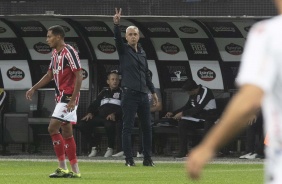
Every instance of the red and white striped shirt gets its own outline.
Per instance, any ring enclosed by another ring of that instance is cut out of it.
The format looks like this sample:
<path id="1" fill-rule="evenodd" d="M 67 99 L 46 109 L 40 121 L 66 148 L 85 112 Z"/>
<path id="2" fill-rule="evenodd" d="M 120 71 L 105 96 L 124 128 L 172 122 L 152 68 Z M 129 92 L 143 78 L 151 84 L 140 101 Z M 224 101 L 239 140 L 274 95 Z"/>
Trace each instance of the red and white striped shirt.
<path id="1" fill-rule="evenodd" d="M 55 85 L 56 99 L 57 103 L 61 102 L 68 103 L 72 94 L 74 90 L 75 82 L 76 77 L 74 73 L 82 69 L 81 66 L 79 57 L 77 52 L 74 48 L 67 44 L 64 47 L 59 53 L 55 48 L 52 53 L 51 62 L 49 66 L 49 71 L 50 69 L 53 73 L 53 78 L 55 82 L 56 87 Z M 76 104 L 78 103 L 79 97 L 79 93 L 76 98 Z"/>

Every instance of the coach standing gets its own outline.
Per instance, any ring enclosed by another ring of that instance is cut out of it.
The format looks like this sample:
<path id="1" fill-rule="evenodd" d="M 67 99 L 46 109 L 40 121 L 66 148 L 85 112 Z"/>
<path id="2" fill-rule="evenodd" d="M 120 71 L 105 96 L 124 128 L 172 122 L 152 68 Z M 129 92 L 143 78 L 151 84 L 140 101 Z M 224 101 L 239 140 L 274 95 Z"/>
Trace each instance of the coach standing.
<path id="1" fill-rule="evenodd" d="M 129 26 L 126 30 L 126 36 L 127 43 L 124 43 L 121 36 L 121 32 L 119 26 L 121 15 L 121 8 L 119 12 L 117 8 L 115 8 L 116 13 L 113 18 L 114 24 L 114 33 L 116 45 L 119 57 L 120 66 L 120 70 L 122 75 L 121 86 L 123 90 L 122 99 L 121 103 L 123 114 L 123 131 L 122 135 L 123 149 L 125 156 L 126 166 L 135 166 L 132 153 L 131 145 L 131 135 L 134 124 L 136 112 L 140 119 L 143 136 L 143 152 L 144 156 L 143 165 L 146 166 L 155 166 L 151 158 L 152 142 L 152 132 L 150 116 L 150 106 L 147 91 L 148 93 L 148 88 L 151 92 L 153 97 L 154 105 L 158 102 L 158 100 L 153 83 L 149 75 L 148 65 L 145 52 L 138 44 L 139 38 L 139 29 L 135 26 Z"/>

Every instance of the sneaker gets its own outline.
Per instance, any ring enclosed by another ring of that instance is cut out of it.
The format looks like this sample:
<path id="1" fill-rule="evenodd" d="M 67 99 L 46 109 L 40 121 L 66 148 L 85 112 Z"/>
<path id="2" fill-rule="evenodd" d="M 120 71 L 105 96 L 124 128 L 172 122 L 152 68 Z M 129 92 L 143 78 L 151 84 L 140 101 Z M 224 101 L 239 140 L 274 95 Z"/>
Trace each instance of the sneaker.
<path id="1" fill-rule="evenodd" d="M 154 167 L 155 165 L 153 162 L 151 158 L 147 158 L 143 160 L 143 166 L 150 166 Z"/>
<path id="2" fill-rule="evenodd" d="M 250 153 L 248 153 L 239 157 L 239 159 L 247 159 L 245 158 L 249 156 L 253 153 L 251 151 Z"/>
<path id="3" fill-rule="evenodd" d="M 81 173 L 75 173 L 72 171 L 68 173 L 70 174 L 67 175 L 67 178 L 81 178 Z"/>
<path id="4" fill-rule="evenodd" d="M 64 178 L 68 177 L 69 171 L 68 169 L 65 170 L 61 168 L 57 168 L 55 172 L 49 175 L 50 178 Z"/>
<path id="5" fill-rule="evenodd" d="M 248 159 L 256 159 L 258 155 L 257 153 L 251 153 L 251 154 L 246 156 L 245 158 Z"/>
<path id="6" fill-rule="evenodd" d="M 115 157 L 120 157 L 124 156 L 124 152 L 122 151 L 117 153 L 111 156 Z"/>
<path id="7" fill-rule="evenodd" d="M 98 151 L 97 151 L 96 147 L 92 147 L 91 153 L 87 156 L 90 157 L 95 157 L 96 156 Z"/>
<path id="8" fill-rule="evenodd" d="M 113 154 L 113 149 L 108 147 L 106 152 L 104 156 L 105 157 L 111 157 Z"/>
<path id="9" fill-rule="evenodd" d="M 126 159 L 126 161 L 125 165 L 129 167 L 136 166 L 134 160 L 132 159 Z"/>
<path id="10" fill-rule="evenodd" d="M 144 157 L 143 153 L 141 153 L 137 152 L 137 156 L 135 157 L 140 158 L 144 158 Z"/>

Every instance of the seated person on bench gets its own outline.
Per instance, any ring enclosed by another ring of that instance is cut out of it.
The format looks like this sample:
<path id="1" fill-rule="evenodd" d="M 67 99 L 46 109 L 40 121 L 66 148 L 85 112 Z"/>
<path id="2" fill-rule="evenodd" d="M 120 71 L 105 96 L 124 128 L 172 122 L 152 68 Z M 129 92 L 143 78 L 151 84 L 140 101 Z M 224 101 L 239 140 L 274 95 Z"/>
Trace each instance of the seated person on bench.
<path id="1" fill-rule="evenodd" d="M 85 136 L 86 140 L 91 146 L 91 151 L 88 157 L 93 157 L 97 155 L 97 148 L 98 144 L 96 139 L 92 136 L 95 127 L 105 126 L 106 132 L 108 139 L 108 147 L 104 157 L 109 157 L 113 155 L 114 146 L 115 144 L 115 139 L 117 135 L 117 150 L 118 152 L 122 151 L 121 144 L 121 137 L 118 136 L 122 134 L 117 132 L 122 130 L 122 124 L 121 117 L 122 119 L 121 100 L 122 89 L 119 86 L 120 79 L 119 81 L 119 76 L 117 72 L 110 72 L 107 77 L 107 83 L 109 87 L 102 90 L 99 94 L 96 100 L 89 105 L 88 109 L 87 114 L 79 123 L 77 127 L 82 133 L 83 136 Z"/>
<path id="2" fill-rule="evenodd" d="M 215 99 L 211 89 L 208 88 L 201 85 L 197 85 L 193 79 L 188 79 L 183 85 L 182 89 L 188 93 L 189 97 L 188 102 L 181 108 L 173 112 L 167 112 L 166 117 L 170 117 L 179 121 L 178 123 L 179 133 L 179 141 L 180 151 L 176 157 L 181 158 L 186 156 L 187 152 L 188 137 L 187 136 L 187 130 L 196 129 L 204 129 L 205 134 L 213 125 L 217 118 L 216 113 L 217 115 L 216 104 Z"/>

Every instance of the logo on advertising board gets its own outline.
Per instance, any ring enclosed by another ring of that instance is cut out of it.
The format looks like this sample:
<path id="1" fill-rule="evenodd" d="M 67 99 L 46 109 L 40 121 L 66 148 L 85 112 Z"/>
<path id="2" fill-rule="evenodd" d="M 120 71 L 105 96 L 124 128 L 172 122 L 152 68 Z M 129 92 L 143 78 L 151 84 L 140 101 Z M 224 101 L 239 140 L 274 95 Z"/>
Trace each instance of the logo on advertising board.
<path id="1" fill-rule="evenodd" d="M 168 66 L 169 74 L 173 76 L 174 77 L 169 77 L 171 78 L 171 82 L 175 82 L 184 81 L 188 79 L 185 68 L 184 66 Z"/>
<path id="2" fill-rule="evenodd" d="M 20 29 L 24 32 L 43 32 L 43 28 L 42 27 L 34 26 L 27 26 L 23 27 L 20 27 Z"/>
<path id="3" fill-rule="evenodd" d="M 4 55 L 5 54 L 17 54 L 17 52 L 13 43 L 9 42 L 0 42 L 0 47 Z"/>
<path id="4" fill-rule="evenodd" d="M 102 52 L 106 53 L 107 54 L 111 54 L 115 52 L 116 51 L 116 47 L 113 45 L 109 43 L 103 42 L 104 43 L 101 43 L 98 45 L 98 49 Z"/>
<path id="5" fill-rule="evenodd" d="M 179 30 L 182 32 L 190 34 L 194 34 L 198 32 L 198 29 L 197 29 L 193 27 L 185 26 L 181 26 L 183 27 L 179 27 Z"/>
<path id="6" fill-rule="evenodd" d="M 107 32 L 107 28 L 103 26 L 85 26 L 84 28 L 89 32 Z"/>
<path id="7" fill-rule="evenodd" d="M 6 29 L 2 27 L 0 27 L 0 34 L 3 33 L 7 32 L 6 31 Z"/>
<path id="8" fill-rule="evenodd" d="M 7 77 L 12 80 L 14 81 L 18 81 L 22 80 L 25 76 L 25 75 L 24 71 L 20 69 L 15 67 L 14 65 L 13 67 L 8 70 L 7 73 Z"/>
<path id="9" fill-rule="evenodd" d="M 243 52 L 243 47 L 239 45 L 232 43 L 231 43 L 225 46 L 226 53 L 227 52 L 232 55 L 241 55 Z"/>
<path id="10" fill-rule="evenodd" d="M 208 54 L 207 48 L 206 48 L 205 44 L 198 42 L 191 42 L 190 44 L 194 52 L 194 54 Z"/>
<path id="11" fill-rule="evenodd" d="M 70 42 L 66 41 L 66 43 L 70 45 L 79 53 L 80 53 L 78 46 L 76 42 Z"/>
<path id="12" fill-rule="evenodd" d="M 212 70 L 206 67 L 201 68 L 203 69 L 198 70 L 197 75 L 201 80 L 207 81 L 211 81 L 215 79 L 216 77 L 216 73 Z"/>
<path id="13" fill-rule="evenodd" d="M 82 70 L 83 80 L 87 78 L 88 76 L 88 72 L 84 69 L 82 67 Z"/>
<path id="14" fill-rule="evenodd" d="M 249 31 L 251 27 L 252 26 L 246 26 L 248 27 L 244 27 L 244 29 L 246 32 L 250 32 Z"/>
<path id="15" fill-rule="evenodd" d="M 178 53 L 180 50 L 176 45 L 166 42 L 168 43 L 164 44 L 161 46 L 161 50 L 166 53 L 169 54 L 173 55 Z"/>
<path id="16" fill-rule="evenodd" d="M 65 32 L 69 32 L 70 30 L 70 28 L 64 25 L 60 25 L 62 28 L 63 26 L 63 28 Z"/>
<path id="17" fill-rule="evenodd" d="M 37 42 L 39 43 L 36 43 L 33 47 L 36 52 L 43 54 L 47 54 L 51 52 L 53 50 L 48 46 L 50 45 L 41 42 Z"/>
<path id="18" fill-rule="evenodd" d="M 125 33 L 128 26 L 122 25 L 119 26 L 121 32 L 124 32 Z"/>
<path id="19" fill-rule="evenodd" d="M 213 26 L 212 29 L 216 32 L 236 32 L 235 28 L 234 27 L 222 26 Z"/>
<path id="20" fill-rule="evenodd" d="M 168 27 L 148 27 L 148 30 L 153 33 L 157 33 L 155 32 L 160 33 L 167 33 L 171 32 L 170 28 Z"/>

